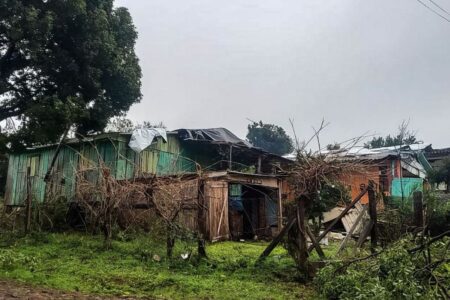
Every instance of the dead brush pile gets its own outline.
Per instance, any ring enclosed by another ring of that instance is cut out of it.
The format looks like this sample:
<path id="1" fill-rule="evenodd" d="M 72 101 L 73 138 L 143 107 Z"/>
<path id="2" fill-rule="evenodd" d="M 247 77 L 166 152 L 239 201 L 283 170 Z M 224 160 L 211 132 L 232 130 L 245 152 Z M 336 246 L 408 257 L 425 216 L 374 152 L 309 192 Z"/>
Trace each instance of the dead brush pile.
<path id="1" fill-rule="evenodd" d="M 77 179 L 76 196 L 77 204 L 83 214 L 86 227 L 92 232 L 100 230 L 103 234 L 106 248 L 110 248 L 114 228 L 123 227 L 127 228 L 136 225 L 136 212 L 138 208 L 147 218 L 157 219 L 163 225 L 167 240 L 167 256 L 171 257 L 176 238 L 197 240 L 204 248 L 204 243 L 196 230 L 196 223 L 189 228 L 180 221 L 180 213 L 186 205 L 196 209 L 198 204 L 198 179 L 186 180 L 182 175 L 159 177 L 155 176 L 118 180 L 112 176 L 110 170 L 104 163 L 100 162 L 97 166 L 80 169 L 77 173 Z M 200 251 L 204 253 L 203 247 Z"/>

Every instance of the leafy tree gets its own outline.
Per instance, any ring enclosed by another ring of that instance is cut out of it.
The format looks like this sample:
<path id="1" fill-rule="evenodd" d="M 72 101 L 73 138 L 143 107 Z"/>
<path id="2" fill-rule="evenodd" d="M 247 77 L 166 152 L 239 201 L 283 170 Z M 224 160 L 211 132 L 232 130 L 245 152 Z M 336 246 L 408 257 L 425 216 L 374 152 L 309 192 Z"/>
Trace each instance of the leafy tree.
<path id="1" fill-rule="evenodd" d="M 335 142 L 334 144 L 329 144 L 326 146 L 327 150 L 339 150 L 340 148 L 340 144 Z"/>
<path id="2" fill-rule="evenodd" d="M 124 117 L 116 117 L 111 119 L 108 123 L 107 127 L 105 129 L 106 132 L 131 132 L 135 127 L 135 125 L 132 120 L 129 119 Z"/>
<path id="3" fill-rule="evenodd" d="M 140 101 L 141 71 L 134 49 L 137 34 L 130 15 L 126 8 L 113 6 L 113 0 L 73 0 L 69 1 L 51 0 L 0 0 L 0 122 L 12 118 L 19 122 L 19 129 L 11 134 L 4 134 L 13 145 L 30 145 L 34 143 L 54 141 L 71 125 L 82 134 L 103 130 L 110 118 L 125 113 L 132 104 Z"/>
<path id="4" fill-rule="evenodd" d="M 437 168 L 432 170 L 429 174 L 430 180 L 435 183 L 439 184 L 441 183 L 445 183 L 447 187 L 446 188 L 446 192 L 449 193 L 450 191 L 450 158 L 448 158 L 443 160 L 441 165 Z"/>
<path id="5" fill-rule="evenodd" d="M 401 146 L 414 144 L 420 142 L 416 138 L 416 133 L 412 131 L 408 130 L 408 122 L 404 122 L 399 126 L 398 133 L 394 136 L 388 135 L 385 137 L 373 137 L 371 141 L 367 142 L 364 146 L 367 148 L 376 148 L 396 146 Z"/>
<path id="6" fill-rule="evenodd" d="M 106 132 L 131 132 L 133 129 L 138 128 L 166 128 L 166 127 L 162 122 L 156 123 L 152 123 L 149 121 L 145 121 L 141 124 L 139 123 L 135 123 L 131 120 L 127 118 L 123 117 L 116 117 L 111 119 L 108 123 L 107 127 L 105 129 Z"/>
<path id="7" fill-rule="evenodd" d="M 279 155 L 284 155 L 289 153 L 293 151 L 293 141 L 287 134 L 283 128 L 279 126 L 271 124 L 266 124 L 261 121 L 259 122 L 254 122 L 248 125 L 247 140 L 255 146 L 263 149 L 269 152 Z"/>

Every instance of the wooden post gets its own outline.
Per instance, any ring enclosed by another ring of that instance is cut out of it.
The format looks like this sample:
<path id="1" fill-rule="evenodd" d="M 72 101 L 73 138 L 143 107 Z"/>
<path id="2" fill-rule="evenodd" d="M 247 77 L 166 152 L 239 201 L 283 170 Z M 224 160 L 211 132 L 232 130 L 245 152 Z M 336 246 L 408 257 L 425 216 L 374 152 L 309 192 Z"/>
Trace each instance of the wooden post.
<path id="1" fill-rule="evenodd" d="M 62 147 L 62 144 L 64 140 L 67 136 L 69 132 L 70 128 L 70 126 L 68 126 L 66 130 L 64 132 L 60 140 L 53 156 L 49 167 L 46 173 L 44 178 L 44 182 L 46 182 L 50 181 L 50 178 L 52 170 L 56 162 L 56 160 Z"/>
<path id="2" fill-rule="evenodd" d="M 259 262 L 266 258 L 279 243 L 282 239 L 284 235 L 288 232 L 297 221 L 298 220 L 294 217 L 290 219 L 288 223 L 272 241 L 263 252 L 258 259 L 257 262 Z"/>
<path id="3" fill-rule="evenodd" d="M 356 220 L 353 224 L 346 236 L 342 242 L 337 252 L 338 253 L 343 250 L 347 242 L 351 237 L 358 224 L 360 223 L 367 210 L 365 206 L 358 216 Z"/>
<path id="4" fill-rule="evenodd" d="M 260 155 L 258 156 L 257 167 L 257 173 L 260 174 L 262 173 L 262 156 Z"/>
<path id="5" fill-rule="evenodd" d="M 369 181 L 368 193 L 369 203 L 369 214 L 372 225 L 373 223 L 370 234 L 371 236 L 371 251 L 374 252 L 377 245 L 377 210 L 376 197 L 374 187 L 374 183 L 373 181 Z"/>
<path id="6" fill-rule="evenodd" d="M 298 265 L 303 271 L 307 272 L 307 264 L 308 252 L 306 235 L 305 220 L 305 200 L 302 196 L 298 201 L 297 206 L 297 214 L 298 234 L 299 258 Z"/>
<path id="7" fill-rule="evenodd" d="M 423 206 L 423 193 L 420 191 L 415 191 L 413 195 L 414 203 L 414 222 L 415 226 L 419 227 L 423 227 L 424 225 Z"/>
<path id="8" fill-rule="evenodd" d="M 339 220 L 341 220 L 344 215 L 361 199 L 367 191 L 368 188 L 366 186 L 360 193 L 341 213 L 339 215 L 319 236 L 317 239 L 317 242 L 320 242 L 332 228 Z M 314 249 L 314 245 L 312 245 L 308 248 L 308 252 L 310 252 Z"/>
<path id="9" fill-rule="evenodd" d="M 278 230 L 276 231 L 280 232 L 282 228 L 283 215 L 282 196 L 282 188 L 283 184 L 282 179 L 278 179 L 278 218 L 277 222 Z"/>
<path id="10" fill-rule="evenodd" d="M 232 151 L 233 147 L 234 146 L 230 145 L 229 152 L 229 170 L 232 170 Z"/>
<path id="11" fill-rule="evenodd" d="M 362 246 L 364 243 L 368 235 L 370 234 L 373 227 L 373 221 L 371 220 L 370 219 L 360 234 L 359 238 L 357 242 L 357 246 L 358 248 Z"/>
<path id="12" fill-rule="evenodd" d="M 318 254 L 321 259 L 325 259 L 326 257 L 318 242 L 316 241 L 315 237 L 310 228 L 307 224 L 306 227 L 306 232 L 311 240 L 312 246 L 313 244 Z"/>
<path id="13" fill-rule="evenodd" d="M 26 179 L 27 185 L 27 189 L 26 208 L 26 213 L 25 228 L 25 232 L 27 235 L 30 231 L 31 227 L 31 220 L 32 200 L 32 196 L 31 177 L 31 166 L 27 167 Z"/>

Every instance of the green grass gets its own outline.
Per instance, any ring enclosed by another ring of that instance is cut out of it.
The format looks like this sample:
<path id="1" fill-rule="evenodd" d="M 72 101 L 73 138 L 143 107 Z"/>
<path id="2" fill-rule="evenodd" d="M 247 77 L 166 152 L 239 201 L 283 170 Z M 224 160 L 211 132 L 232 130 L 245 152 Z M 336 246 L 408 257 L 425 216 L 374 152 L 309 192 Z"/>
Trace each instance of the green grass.
<path id="1" fill-rule="evenodd" d="M 211 244 L 207 246 L 208 260 L 199 260 L 194 256 L 188 260 L 183 260 L 179 254 L 192 250 L 193 246 L 177 242 L 173 260 L 165 259 L 165 243 L 140 234 L 128 241 L 114 241 L 112 250 L 103 250 L 102 238 L 76 233 L 40 234 L 23 238 L 9 238 L 5 235 L 0 236 L 0 278 L 17 280 L 17 281 L 69 291 L 80 291 L 88 294 L 111 295 L 128 295 L 176 299 L 289 299 L 310 299 L 316 297 L 312 287 L 298 282 L 294 263 L 283 248 L 279 247 L 258 267 L 253 263 L 268 244 L 264 242 L 224 242 Z M 156 254 L 162 258 L 159 262 L 152 258 Z"/>

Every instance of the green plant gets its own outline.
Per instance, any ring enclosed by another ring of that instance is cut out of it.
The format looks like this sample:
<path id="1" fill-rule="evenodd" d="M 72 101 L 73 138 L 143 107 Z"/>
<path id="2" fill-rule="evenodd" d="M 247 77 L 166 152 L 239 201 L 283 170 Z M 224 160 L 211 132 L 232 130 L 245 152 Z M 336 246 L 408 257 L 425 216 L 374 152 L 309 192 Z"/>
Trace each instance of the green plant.
<path id="1" fill-rule="evenodd" d="M 11 250 L 5 250 L 0 253 L 0 264 L 1 268 L 10 271 L 14 270 L 18 268 L 24 268 L 30 271 L 34 271 L 38 263 L 36 257 L 15 252 Z"/>
<path id="2" fill-rule="evenodd" d="M 431 231 L 435 234 L 443 232 L 450 229 L 450 196 L 446 197 L 439 197 L 435 191 L 426 191 L 424 194 L 424 201 L 426 208 L 427 223 Z"/>
<path id="3" fill-rule="evenodd" d="M 442 287 L 450 286 L 450 272 L 444 264 L 437 264 L 435 269 L 430 269 L 430 265 L 420 252 L 415 253 L 407 250 L 416 245 L 411 242 L 411 236 L 402 239 L 378 254 L 355 261 L 343 262 L 328 265 L 319 271 L 318 275 L 315 279 L 315 283 L 323 297 L 330 299 L 416 299 L 422 297 L 426 299 L 433 299 L 444 297 Z M 446 243 L 439 243 L 430 248 L 430 252 L 439 259 L 447 254 Z M 433 262 L 440 262 L 436 258 Z"/>

